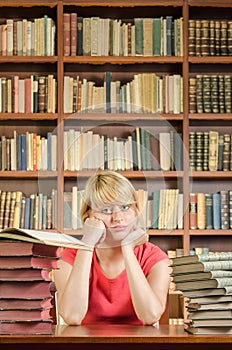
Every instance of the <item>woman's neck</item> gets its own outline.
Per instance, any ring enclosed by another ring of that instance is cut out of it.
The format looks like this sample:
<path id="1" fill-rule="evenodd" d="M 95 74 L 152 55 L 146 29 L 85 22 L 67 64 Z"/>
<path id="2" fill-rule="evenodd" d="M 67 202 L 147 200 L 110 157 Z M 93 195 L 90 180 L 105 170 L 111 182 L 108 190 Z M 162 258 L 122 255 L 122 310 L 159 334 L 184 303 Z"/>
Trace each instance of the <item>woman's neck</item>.
<path id="1" fill-rule="evenodd" d="M 121 274 L 125 268 L 124 261 L 122 254 L 122 251 L 120 246 L 112 248 L 97 248 L 96 251 L 96 255 L 98 262 L 99 265 L 104 274 L 109 278 L 115 278 Z"/>

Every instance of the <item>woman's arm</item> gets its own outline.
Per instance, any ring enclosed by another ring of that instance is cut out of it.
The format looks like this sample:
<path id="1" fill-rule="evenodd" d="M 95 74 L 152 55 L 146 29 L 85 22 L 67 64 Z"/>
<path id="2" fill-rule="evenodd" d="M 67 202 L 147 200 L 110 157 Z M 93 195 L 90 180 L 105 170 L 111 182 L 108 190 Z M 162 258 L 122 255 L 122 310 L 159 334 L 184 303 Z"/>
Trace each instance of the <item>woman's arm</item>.
<path id="1" fill-rule="evenodd" d="M 144 324 L 151 325 L 158 321 L 165 310 L 170 280 L 171 268 L 169 259 L 162 260 L 154 265 L 151 269 L 147 278 L 144 274 L 134 253 L 134 246 L 139 244 L 133 245 L 123 245 L 122 249 L 131 293 L 132 301 L 137 316 Z"/>
<path id="2" fill-rule="evenodd" d="M 93 252 L 91 251 L 79 250 L 76 256 L 75 261 L 73 266 L 66 262 L 61 260 L 59 262 L 59 269 L 54 272 L 54 276 L 58 297 L 58 309 L 59 313 L 68 325 L 80 325 L 88 309 L 89 283 L 89 278 Z"/>
<path id="3" fill-rule="evenodd" d="M 94 246 L 105 237 L 105 227 L 102 221 L 92 218 L 88 218 L 83 227 L 83 241 L 90 246 L 90 251 L 83 250 L 79 250 L 76 256 L 73 266 L 64 261 L 60 260 L 59 265 L 59 269 L 55 271 L 54 276 L 58 297 L 58 303 L 59 313 L 67 324 L 72 325 L 80 325 L 88 310 L 89 288 L 89 282 L 91 263 L 92 263 L 93 251 Z"/>

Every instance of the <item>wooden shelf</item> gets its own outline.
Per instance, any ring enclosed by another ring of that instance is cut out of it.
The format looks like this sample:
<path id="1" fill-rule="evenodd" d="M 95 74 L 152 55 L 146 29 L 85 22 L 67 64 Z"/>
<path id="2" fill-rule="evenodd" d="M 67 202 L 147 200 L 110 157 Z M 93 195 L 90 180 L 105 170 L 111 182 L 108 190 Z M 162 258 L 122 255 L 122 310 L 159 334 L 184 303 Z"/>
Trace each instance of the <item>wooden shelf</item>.
<path id="1" fill-rule="evenodd" d="M 49 183 L 56 179 L 59 199 L 58 204 L 59 214 L 63 215 L 63 192 L 69 190 L 76 181 L 83 186 L 85 182 L 97 170 L 87 171 L 63 171 L 63 132 L 69 125 L 82 129 L 92 127 L 100 128 L 104 125 L 105 130 L 113 125 L 129 133 L 134 125 L 147 127 L 158 133 L 161 128 L 166 129 L 171 127 L 183 134 L 184 152 L 183 171 L 122 171 L 120 172 L 140 186 L 145 181 L 149 181 L 150 190 L 164 186 L 168 188 L 173 188 L 177 185 L 184 194 L 184 206 L 188 208 L 189 193 L 192 186 L 196 192 L 198 186 L 214 190 L 214 183 L 226 185 L 230 184 L 232 172 L 189 171 L 188 157 L 189 141 L 188 135 L 190 130 L 203 128 L 209 130 L 211 125 L 216 129 L 220 124 L 220 131 L 226 125 L 232 134 L 232 113 L 224 114 L 205 113 L 201 114 L 189 114 L 189 93 L 188 78 L 198 74 L 224 72 L 230 74 L 230 65 L 232 61 L 232 56 L 196 57 L 188 55 L 188 20 L 192 18 L 218 18 L 218 8 L 227 19 L 228 13 L 232 6 L 231 0 L 154 0 L 125 0 L 99 1 L 87 0 L 83 1 L 67 0 L 13 0 L 9 2 L 0 0 L 0 5 L 8 15 L 3 17 L 15 17 L 15 13 L 25 11 L 28 18 L 35 16 L 35 12 L 48 10 L 56 24 L 56 55 L 51 57 L 0 56 L 0 65 L 3 73 L 10 77 L 16 70 L 22 75 L 26 73 L 35 74 L 45 71 L 54 74 L 57 80 L 57 112 L 53 114 L 49 113 L 32 113 L 26 114 L 0 113 L 0 122 L 1 130 L 10 134 L 16 129 L 22 133 L 26 132 L 30 125 L 35 133 L 46 135 L 47 130 L 52 131 L 57 129 L 58 145 L 58 167 L 56 172 L 0 171 L 0 178 L 4 184 L 20 187 L 25 178 L 29 192 L 38 189 L 35 184 L 38 179 L 47 179 Z M 140 12 L 142 17 L 156 13 L 165 15 L 171 15 L 175 18 L 183 17 L 183 57 L 162 56 L 63 56 L 63 12 L 75 12 L 79 15 L 93 17 L 96 10 L 99 14 L 105 9 L 105 16 L 124 19 L 126 13 L 130 12 L 130 18 L 137 17 Z M 133 74 L 154 71 L 160 74 L 181 74 L 183 78 L 183 113 L 178 114 L 150 113 L 79 113 L 67 114 L 63 112 L 63 100 L 64 76 L 71 74 L 90 79 L 94 76 L 102 84 L 106 70 L 112 70 L 112 76 L 123 81 L 130 80 Z M 189 212 L 185 209 L 184 218 L 184 229 L 170 232 L 163 230 L 149 230 L 149 234 L 168 245 L 170 240 L 170 247 L 182 245 L 186 255 L 191 248 L 191 238 L 195 236 L 202 240 L 202 244 L 207 245 L 207 239 L 221 234 L 229 237 L 232 231 L 196 230 L 189 230 Z M 59 218 L 58 231 L 63 232 L 63 221 Z M 110 128 L 109 133 L 113 133 L 114 129 Z M 73 230 L 67 233 L 74 234 Z"/>

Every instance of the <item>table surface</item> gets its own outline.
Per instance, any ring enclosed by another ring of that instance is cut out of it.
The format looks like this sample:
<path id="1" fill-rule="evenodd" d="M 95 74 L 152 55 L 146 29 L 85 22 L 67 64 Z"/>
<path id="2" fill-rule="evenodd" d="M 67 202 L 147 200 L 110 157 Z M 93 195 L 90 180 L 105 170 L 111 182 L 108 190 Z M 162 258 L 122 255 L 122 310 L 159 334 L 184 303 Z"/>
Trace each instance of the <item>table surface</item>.
<path id="1" fill-rule="evenodd" d="M 70 343 L 127 343 L 188 343 L 232 343 L 232 337 L 227 335 L 191 335 L 184 331 L 184 326 L 162 325 L 158 328 L 151 326 L 114 325 L 89 325 L 87 326 L 53 326 L 53 335 L 0 335 L 0 344 L 32 343 L 55 343 L 59 344 Z"/>

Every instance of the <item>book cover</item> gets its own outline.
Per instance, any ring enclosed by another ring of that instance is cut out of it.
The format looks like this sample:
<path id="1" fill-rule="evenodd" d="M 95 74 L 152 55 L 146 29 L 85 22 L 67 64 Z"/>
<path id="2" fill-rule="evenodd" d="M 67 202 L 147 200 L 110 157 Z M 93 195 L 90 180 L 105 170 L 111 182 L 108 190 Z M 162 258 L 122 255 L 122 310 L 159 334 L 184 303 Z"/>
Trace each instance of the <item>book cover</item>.
<path id="1" fill-rule="evenodd" d="M 50 287 L 51 283 L 48 281 L 14 281 L 7 281 L 5 282 L 1 282 L 0 285 L 0 294 L 1 298 L 6 298 L 19 299 L 17 298 L 26 299 L 38 299 L 49 298 L 52 296 L 50 291 Z"/>
<path id="2" fill-rule="evenodd" d="M 52 306 L 52 299 L 53 298 L 49 297 L 48 298 L 40 299 L 20 299 L 0 298 L 0 310 L 13 310 L 11 309 L 18 310 L 29 310 L 47 308 L 51 308 Z"/>
<path id="3" fill-rule="evenodd" d="M 22 321 L 43 321 L 51 319 L 50 310 L 50 308 L 45 308 L 47 309 L 37 310 L 0 310 L 0 322 L 9 321 L 17 321 L 15 322 Z"/>
<path id="4" fill-rule="evenodd" d="M 57 246 L 60 247 L 67 247 L 77 249 L 84 249 L 88 250 L 89 248 L 85 243 L 78 239 L 70 235 L 52 232 L 21 229 L 13 228 L 7 228 L 0 231 L 0 238 L 10 239 L 29 242 L 39 243 Z"/>
<path id="5" fill-rule="evenodd" d="M 51 269 L 49 268 L 41 268 L 43 269 L 35 268 L 19 268 L 21 269 L 5 268 L 6 269 L 1 268 L 0 271 L 0 281 L 43 281 L 41 280 L 47 281 L 51 281 Z"/>
<path id="6" fill-rule="evenodd" d="M 4 268 L 5 269 L 11 269 L 32 268 L 48 268 L 57 269 L 58 267 L 58 258 L 45 257 L 29 256 L 0 256 L 0 269 Z"/>
<path id="7" fill-rule="evenodd" d="M 232 252 L 217 252 L 213 253 L 211 252 L 209 253 L 205 253 L 201 254 L 180 256 L 178 257 L 172 258 L 173 265 L 190 264 L 198 262 L 204 262 L 228 261 L 232 261 Z"/>
<path id="8" fill-rule="evenodd" d="M 230 277 L 220 277 L 216 278 L 203 280 L 187 281 L 179 282 L 175 282 L 176 286 L 176 289 L 183 291 L 186 290 L 203 289 L 214 288 L 222 288 L 227 286 L 231 286 L 232 288 L 232 278 Z M 199 269 L 200 271 L 200 266 Z"/>
<path id="9" fill-rule="evenodd" d="M 17 322 L 1 322 L 0 325 L 0 334 L 3 335 L 11 334 L 15 335 L 36 334 L 52 334 L 52 321 L 50 320 L 48 321 L 35 321 L 29 322 L 25 321 Z"/>
<path id="10" fill-rule="evenodd" d="M 0 235 L 0 256 L 31 256 L 31 255 L 47 257 L 53 257 L 55 258 L 60 257 L 61 253 L 59 247 L 55 246 L 42 244 L 40 243 L 26 242 L 9 240 L 5 240 L 1 239 L 1 233 Z"/>

